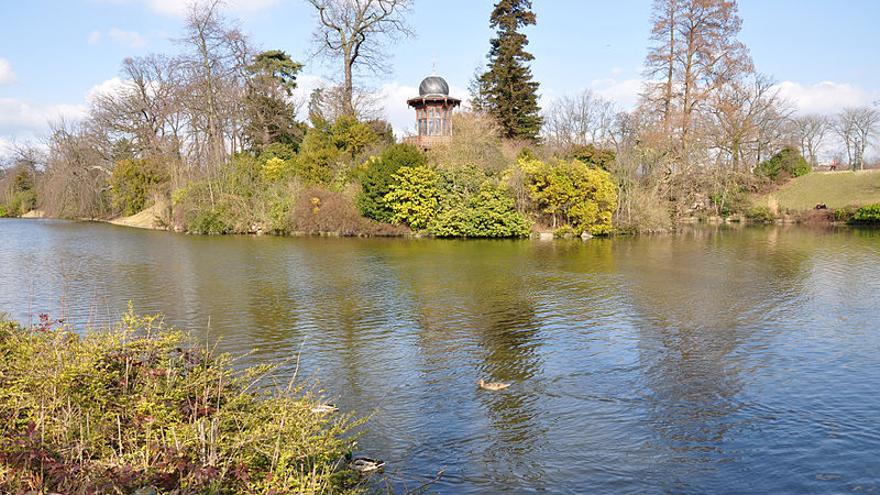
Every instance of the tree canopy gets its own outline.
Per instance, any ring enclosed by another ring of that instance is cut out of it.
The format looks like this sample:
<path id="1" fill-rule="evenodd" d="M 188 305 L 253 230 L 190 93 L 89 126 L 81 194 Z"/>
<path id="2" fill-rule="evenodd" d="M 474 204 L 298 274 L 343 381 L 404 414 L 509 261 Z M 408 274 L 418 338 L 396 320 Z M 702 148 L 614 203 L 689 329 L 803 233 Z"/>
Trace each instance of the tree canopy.
<path id="1" fill-rule="evenodd" d="M 533 81 L 531 70 L 528 64 L 535 57 L 524 49 L 529 43 L 527 36 L 521 32 L 522 28 L 536 24 L 536 16 L 531 9 L 533 3 L 529 0 L 501 0 L 495 6 L 490 19 L 490 26 L 496 30 L 497 36 L 491 40 L 491 46 L 489 54 L 489 69 L 479 77 L 479 105 L 497 120 L 502 138 L 536 140 L 543 124 L 538 101 L 538 82 Z"/>

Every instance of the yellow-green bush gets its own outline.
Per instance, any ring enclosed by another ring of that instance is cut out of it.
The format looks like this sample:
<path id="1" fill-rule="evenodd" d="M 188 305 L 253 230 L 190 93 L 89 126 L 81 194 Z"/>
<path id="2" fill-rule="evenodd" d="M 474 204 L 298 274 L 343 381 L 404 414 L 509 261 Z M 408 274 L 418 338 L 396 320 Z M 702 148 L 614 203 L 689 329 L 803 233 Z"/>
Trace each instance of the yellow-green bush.
<path id="1" fill-rule="evenodd" d="M 529 235 L 531 226 L 529 221 L 516 210 L 514 200 L 507 191 L 488 183 L 482 185 L 478 193 L 460 202 L 447 202 L 444 209 L 429 223 L 428 230 L 431 234 L 440 237 L 499 238 L 524 237 Z"/>
<path id="2" fill-rule="evenodd" d="M 403 223 L 415 230 L 424 230 L 437 213 L 440 205 L 441 196 L 440 187 L 440 175 L 434 170 L 426 166 L 417 166 L 415 167 L 401 167 L 392 177 L 394 182 L 389 186 L 390 191 L 385 197 L 385 201 L 390 207 L 393 213 L 391 221 L 395 223 Z"/>
<path id="3" fill-rule="evenodd" d="M 137 213 L 146 207 L 149 195 L 156 186 L 169 180 L 159 163 L 154 160 L 141 160 L 125 159 L 117 162 L 110 178 L 112 207 L 122 215 L 128 216 Z"/>
<path id="4" fill-rule="evenodd" d="M 264 162 L 262 168 L 262 175 L 265 181 L 274 182 L 280 180 L 288 175 L 291 169 L 290 162 L 287 161 L 278 157 L 272 157 Z"/>
<path id="5" fill-rule="evenodd" d="M 768 224 L 774 222 L 776 216 L 771 211 L 769 207 L 760 205 L 749 208 L 746 212 L 746 218 L 751 222 Z"/>
<path id="6" fill-rule="evenodd" d="M 216 354 L 180 332 L 166 328 L 160 318 L 136 316 L 131 310 L 111 329 L 77 334 L 44 316 L 36 327 L 28 328 L 0 321 L 0 493 L 132 493 L 144 486 L 163 494 L 350 493 L 358 488 L 343 459 L 353 445 L 345 434 L 353 424 L 350 417 L 333 418 L 312 412 L 313 397 L 292 385 L 269 390 L 255 385 L 270 376 L 277 367 L 266 365 L 240 370 L 229 356 Z"/>
<path id="7" fill-rule="evenodd" d="M 531 199 L 540 207 L 542 212 L 550 216 L 554 228 L 559 227 L 560 221 L 580 232 L 588 232 L 594 235 L 609 234 L 612 230 L 612 219 L 617 203 L 617 187 L 610 174 L 606 171 L 588 166 L 579 161 L 559 161 L 549 164 L 523 157 L 519 166 L 529 175 Z"/>

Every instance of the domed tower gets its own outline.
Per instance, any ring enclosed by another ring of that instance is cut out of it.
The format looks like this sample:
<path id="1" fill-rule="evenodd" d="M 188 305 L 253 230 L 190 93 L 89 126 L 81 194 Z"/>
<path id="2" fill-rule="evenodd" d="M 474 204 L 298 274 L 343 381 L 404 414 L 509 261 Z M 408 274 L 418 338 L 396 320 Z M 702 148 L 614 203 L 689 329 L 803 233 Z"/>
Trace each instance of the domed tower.
<path id="1" fill-rule="evenodd" d="M 449 97 L 449 84 L 440 76 L 429 76 L 422 81 L 419 88 L 419 97 L 408 99 L 408 105 L 416 110 L 418 135 L 407 141 L 424 148 L 428 148 L 447 141 L 452 134 L 452 116 L 454 109 L 461 105 L 461 99 Z"/>

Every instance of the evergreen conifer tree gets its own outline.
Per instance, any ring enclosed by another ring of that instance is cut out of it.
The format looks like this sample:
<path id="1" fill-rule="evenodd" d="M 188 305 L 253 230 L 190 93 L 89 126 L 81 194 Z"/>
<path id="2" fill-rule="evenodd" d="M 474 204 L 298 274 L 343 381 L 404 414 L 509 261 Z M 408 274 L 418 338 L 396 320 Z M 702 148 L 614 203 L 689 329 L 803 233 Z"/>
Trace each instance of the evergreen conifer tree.
<path id="1" fill-rule="evenodd" d="M 529 40 L 519 30 L 527 26 L 536 24 L 536 17 L 532 9 L 532 0 L 500 0 L 495 6 L 490 19 L 491 27 L 497 30 L 497 37 L 492 39 L 489 55 L 489 69 L 480 77 L 478 85 L 481 107 L 494 117 L 501 131 L 501 135 L 506 138 L 536 140 L 541 129 L 542 121 L 537 92 L 539 84 L 532 80 L 532 74 L 528 64 L 535 57 L 525 50 Z"/>

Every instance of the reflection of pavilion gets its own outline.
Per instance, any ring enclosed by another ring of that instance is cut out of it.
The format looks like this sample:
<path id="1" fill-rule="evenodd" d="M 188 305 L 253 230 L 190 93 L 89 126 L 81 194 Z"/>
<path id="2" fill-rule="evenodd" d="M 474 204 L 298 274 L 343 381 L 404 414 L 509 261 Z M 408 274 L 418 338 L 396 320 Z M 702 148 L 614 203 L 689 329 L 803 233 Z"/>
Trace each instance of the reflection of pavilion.
<path id="1" fill-rule="evenodd" d="M 461 100 L 449 96 L 449 85 L 441 76 L 429 76 L 422 81 L 419 90 L 420 96 L 408 100 L 408 105 L 416 110 L 418 134 L 405 140 L 408 143 L 424 148 L 428 148 L 446 142 L 452 134 L 452 116 L 454 109 L 461 105 Z"/>

